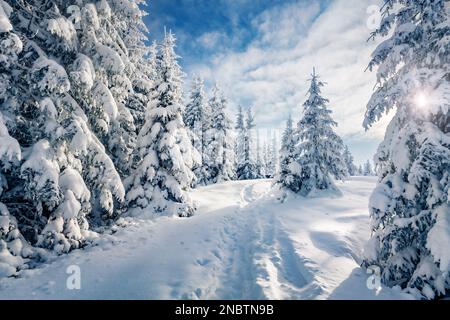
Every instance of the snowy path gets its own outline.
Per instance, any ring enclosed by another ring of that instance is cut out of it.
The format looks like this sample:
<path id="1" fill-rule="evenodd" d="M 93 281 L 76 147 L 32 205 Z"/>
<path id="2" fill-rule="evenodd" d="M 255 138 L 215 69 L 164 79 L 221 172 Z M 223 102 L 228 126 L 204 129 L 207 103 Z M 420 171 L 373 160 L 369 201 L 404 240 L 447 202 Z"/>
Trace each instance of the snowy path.
<path id="1" fill-rule="evenodd" d="M 380 299 L 402 298 L 406 296 L 392 290 L 383 289 L 378 294 L 366 288 L 367 275 L 358 266 L 362 246 L 368 234 L 367 200 L 375 182 L 372 178 L 355 178 L 339 186 L 344 196 L 334 199 L 313 199 L 293 198 L 280 203 L 270 191 L 270 181 L 254 181 L 234 182 L 201 188 L 192 193 L 199 206 L 198 214 L 191 219 L 161 218 L 156 221 L 138 221 L 113 235 L 102 238 L 96 247 L 74 252 L 38 269 L 23 272 L 21 279 L 0 279 L 0 299 L 28 298 L 43 299 L 291 299 Z M 81 271 L 81 290 L 67 290 L 66 285 L 66 268 L 71 265 L 78 265 Z"/>

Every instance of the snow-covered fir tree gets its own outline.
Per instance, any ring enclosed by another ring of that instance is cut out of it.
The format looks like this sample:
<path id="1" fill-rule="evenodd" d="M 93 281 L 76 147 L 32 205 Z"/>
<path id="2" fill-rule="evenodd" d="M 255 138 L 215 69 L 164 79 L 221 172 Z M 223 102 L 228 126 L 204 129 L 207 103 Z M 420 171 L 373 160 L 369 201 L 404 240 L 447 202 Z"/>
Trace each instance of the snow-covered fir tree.
<path id="1" fill-rule="evenodd" d="M 89 93 L 76 91 L 80 97 L 79 102 L 86 111 L 93 129 L 97 136 L 105 146 L 121 176 L 127 176 L 133 163 L 131 156 L 135 147 L 136 129 L 131 106 L 135 100 L 142 96 L 141 92 L 147 90 L 151 85 L 147 74 L 151 73 L 146 62 L 147 49 L 144 43 L 146 28 L 142 20 L 143 13 L 138 7 L 139 1 L 130 0 L 124 1 L 111 1 L 101 0 L 95 3 L 87 2 L 79 2 L 79 20 L 80 49 L 82 54 L 77 58 L 77 67 L 81 69 L 73 73 L 77 80 L 81 79 L 86 64 L 92 64 L 94 75 L 92 79 L 92 89 Z M 74 7 L 71 5 L 72 19 L 76 19 Z M 138 104 L 145 105 L 146 101 L 139 101 Z M 137 90 L 137 94 L 133 90 L 133 85 Z"/>
<path id="2" fill-rule="evenodd" d="M 358 174 L 358 169 L 354 163 L 354 159 L 347 145 L 346 144 L 344 148 L 343 155 L 344 161 L 346 165 L 347 171 L 349 175 L 350 176 L 354 176 Z"/>
<path id="3" fill-rule="evenodd" d="M 254 118 L 251 107 L 247 109 L 247 115 L 245 118 L 242 114 L 242 110 L 240 108 L 238 115 L 238 119 L 236 127 L 238 131 L 238 156 L 237 154 L 238 160 L 236 168 L 236 175 L 238 180 L 248 180 L 255 179 L 259 178 L 253 153 L 253 130 L 255 126 L 254 122 Z M 243 119 L 241 124 L 240 119 Z"/>
<path id="4" fill-rule="evenodd" d="M 258 178 L 265 178 L 266 172 L 266 167 L 264 159 L 261 148 L 260 136 L 259 131 L 258 129 L 256 132 L 256 163 L 255 161 L 257 176 L 258 174 Z"/>
<path id="5" fill-rule="evenodd" d="M 254 152 L 254 131 L 256 126 L 253 111 L 251 106 L 247 110 L 246 119 L 245 117 L 246 127 L 245 152 L 246 164 L 249 173 L 248 176 L 253 175 L 251 179 L 257 178 L 256 164 Z"/>
<path id="6" fill-rule="evenodd" d="M 265 141 L 263 145 L 262 156 L 262 160 L 264 168 L 264 178 L 270 178 L 269 171 L 268 167 L 270 162 L 270 147 L 267 141 Z"/>
<path id="7" fill-rule="evenodd" d="M 310 195 L 322 190 L 336 189 L 334 182 L 332 178 L 341 179 L 345 178 L 347 174 L 345 164 L 342 158 L 342 152 L 344 147 L 341 138 L 334 132 L 333 128 L 337 125 L 331 116 L 331 111 L 326 107 L 329 101 L 321 96 L 321 88 L 324 84 L 319 79 L 314 70 L 313 72 L 307 100 L 304 104 L 304 113 L 302 118 L 299 122 L 296 130 L 294 134 L 294 141 L 295 149 L 292 156 L 293 159 L 289 165 L 284 175 L 289 177 L 289 179 L 279 181 L 280 185 L 302 195 Z"/>
<path id="8" fill-rule="evenodd" d="M 127 189 L 127 202 L 129 207 L 150 210 L 157 215 L 177 215 L 181 217 L 193 216 L 194 210 L 193 204 L 187 193 L 195 176 L 191 170 L 193 163 L 193 154 L 195 150 L 192 146 L 182 118 L 182 71 L 177 61 L 178 57 L 175 52 L 175 38 L 172 33 L 167 32 L 159 50 L 158 63 L 158 78 L 156 84 L 156 96 L 151 105 L 147 110 L 146 121 L 138 137 L 138 150 L 142 159 L 133 173 L 126 181 Z"/>
<path id="9" fill-rule="evenodd" d="M 359 165 L 357 172 L 357 173 L 359 176 L 363 176 L 364 174 L 363 166 L 361 165 Z"/>
<path id="10" fill-rule="evenodd" d="M 142 20 L 143 13 L 138 6 L 139 1 L 110 1 L 102 0 L 95 2 L 79 1 L 75 4 L 64 1 L 40 1 L 36 0 L 23 5 L 23 1 L 2 1 L 2 25 L 12 25 L 12 31 L 1 31 L 2 83 L 9 82 L 0 99 L 0 110 L 10 136 L 17 141 L 22 152 L 22 160 L 2 177 L 5 182 L 1 197 L 1 201 L 16 220 L 18 228 L 29 243 L 64 252 L 82 245 L 90 235 L 89 226 L 107 222 L 119 213 L 117 209 L 124 200 L 124 190 L 119 173 L 127 174 L 130 156 L 134 147 L 135 129 L 132 116 L 126 105 L 129 95 L 133 93 L 131 83 L 144 75 L 139 70 L 144 69 L 139 61 L 143 61 L 145 30 Z M 134 46 L 130 52 L 128 46 Z"/>
<path id="11" fill-rule="evenodd" d="M 141 77 L 136 77 L 132 82 L 132 92 L 129 96 L 126 103 L 127 107 L 129 108 L 134 121 L 135 131 L 138 135 L 145 122 L 145 116 L 147 108 L 154 96 L 154 84 L 157 79 L 156 61 L 157 55 L 157 44 L 155 40 L 145 53 L 144 59 L 139 63 L 143 68 L 138 70 L 141 72 Z M 133 159 L 132 165 L 141 160 L 139 159 Z"/>
<path id="12" fill-rule="evenodd" d="M 292 175 L 291 166 L 292 163 L 295 163 L 295 155 L 296 147 L 294 134 L 295 132 L 293 125 L 292 115 L 290 115 L 286 123 L 286 127 L 283 133 L 282 137 L 280 155 L 279 170 L 275 180 L 277 184 L 278 183 L 290 188 L 291 183 L 295 182 L 294 176 Z"/>
<path id="13" fill-rule="evenodd" d="M 23 44 L 19 37 L 13 31 L 13 27 L 9 19 L 13 9 L 0 1 L 0 107 L 0 213 L 0 278 L 4 276 L 11 276 L 16 274 L 17 270 L 23 267 L 25 262 L 23 258 L 26 258 L 31 253 L 24 250 L 26 243 L 19 230 L 17 221 L 3 202 L 8 202 L 8 198 L 4 196 L 4 191 L 8 190 L 12 179 L 19 169 L 22 158 L 22 152 L 18 141 L 9 135 L 7 126 L 7 122 L 13 123 L 14 119 L 8 119 L 3 113 L 8 114 L 10 110 L 5 106 L 5 102 L 13 98 L 14 92 L 11 90 L 15 81 L 13 72 L 17 67 L 18 56 L 23 49 Z"/>
<path id="14" fill-rule="evenodd" d="M 245 132 L 244 141 L 244 158 L 245 160 L 244 165 L 239 174 L 240 177 L 245 176 L 247 177 L 242 179 L 251 179 L 253 175 L 253 172 L 256 168 L 253 157 L 253 131 L 255 127 L 254 116 L 251 107 L 248 107 L 246 113 L 246 115 L 244 119 L 245 123 L 245 127 L 244 134 Z"/>
<path id="15" fill-rule="evenodd" d="M 216 85 L 213 89 L 209 105 L 211 112 L 210 128 L 205 132 L 203 165 L 205 174 L 205 184 L 216 183 L 232 180 L 235 174 L 234 169 L 234 144 L 231 132 L 232 126 L 230 119 L 226 116 L 227 101 L 222 92 Z"/>
<path id="16" fill-rule="evenodd" d="M 211 120 L 210 103 L 209 105 L 204 90 L 204 83 L 202 79 L 198 77 L 193 80 L 192 89 L 190 93 L 189 102 L 184 109 L 183 118 L 193 146 L 200 155 L 200 162 L 194 166 L 193 171 L 196 176 L 196 183 L 203 184 L 207 184 L 210 179 L 210 173 L 207 166 L 204 162 L 209 158 L 206 152 L 207 143 L 210 138 L 208 134 L 212 124 Z"/>
<path id="17" fill-rule="evenodd" d="M 0 201 L 0 278 L 15 275 L 18 270 L 24 267 L 25 263 L 24 258 L 28 258 L 34 254 L 29 248 L 29 246 L 19 230 L 17 221 L 13 215 L 11 215 L 6 205 Z M 2 199 L 3 190 L 8 188 L 8 181 L 7 177 L 13 168 L 17 168 L 22 156 L 20 147 L 18 142 L 10 136 L 6 127 L 2 113 L 0 111 L 0 199 Z M 0 34 L 12 31 L 10 23 L 7 27 L 0 25 Z M 2 18 L 2 8 L 0 3 L 0 21 Z M 0 92 L 0 102 L 3 97 Z M 5 88 L 0 89 L 4 93 Z M 3 22 L 8 21 L 4 18 Z"/>
<path id="18" fill-rule="evenodd" d="M 276 175 L 278 163 L 276 145 L 277 145 L 276 138 L 275 134 L 273 134 L 271 138 L 269 134 L 268 136 L 268 142 L 266 146 L 266 178 L 272 178 Z"/>
<path id="19" fill-rule="evenodd" d="M 374 176 L 375 174 L 371 164 L 370 160 L 367 160 L 363 167 L 363 170 L 362 175 L 367 176 Z"/>
<path id="20" fill-rule="evenodd" d="M 366 249 L 366 266 L 376 265 L 382 268 L 382 282 L 389 286 L 397 285 L 422 298 L 432 299 L 444 295 L 450 287 L 450 256 L 447 244 L 450 240 L 449 214 L 450 176 L 450 73 L 450 3 L 444 0 L 424 1 L 401 1 L 391 0 L 384 3 L 382 23 L 372 36 L 388 36 L 373 53 L 369 68 L 377 68 L 378 85 L 368 105 L 364 125 L 367 129 L 380 119 L 384 113 L 395 108 L 395 114 L 388 127 L 384 140 L 379 147 L 376 157 L 377 168 L 379 172 L 379 183 L 372 195 L 370 202 L 373 235 Z"/>
<path id="21" fill-rule="evenodd" d="M 246 133 L 245 118 L 242 106 L 239 105 L 238 110 L 236 117 L 235 131 L 236 131 L 235 154 L 236 179 L 238 177 L 237 173 L 244 167 L 245 161 L 245 139 Z"/>

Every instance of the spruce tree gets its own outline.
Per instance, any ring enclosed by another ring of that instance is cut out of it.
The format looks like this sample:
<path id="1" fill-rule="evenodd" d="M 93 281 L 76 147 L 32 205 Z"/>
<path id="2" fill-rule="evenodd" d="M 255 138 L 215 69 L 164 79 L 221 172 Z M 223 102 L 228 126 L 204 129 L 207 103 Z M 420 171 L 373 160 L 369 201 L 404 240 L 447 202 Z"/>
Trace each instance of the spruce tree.
<path id="1" fill-rule="evenodd" d="M 295 164 L 295 143 L 294 130 L 292 117 L 290 114 L 286 123 L 286 127 L 283 133 L 281 145 L 280 155 L 280 159 L 279 172 L 276 177 L 276 183 L 281 184 L 290 189 L 291 189 L 291 185 L 295 180 L 293 174 L 292 176 L 291 164 Z"/>
<path id="2" fill-rule="evenodd" d="M 245 150 L 246 138 L 246 134 L 245 117 L 243 111 L 242 106 L 239 105 L 238 112 L 236 118 L 235 130 L 236 130 L 235 158 L 236 166 L 236 178 L 239 179 L 239 174 L 242 170 L 245 164 L 246 159 Z"/>
<path id="3" fill-rule="evenodd" d="M 236 173 L 238 180 L 249 180 L 258 178 L 258 174 L 253 152 L 253 130 L 255 126 L 253 112 L 251 107 L 247 109 L 247 115 L 241 129 L 239 129 L 238 138 L 240 144 L 240 148 L 239 161 L 236 169 Z M 238 125 L 239 123 L 239 115 L 238 117 Z M 243 121 L 245 119 L 242 117 Z"/>
<path id="4" fill-rule="evenodd" d="M 142 67 L 143 65 L 143 71 L 139 68 L 135 71 L 139 70 L 141 72 L 141 76 L 133 79 L 132 84 L 132 92 L 128 97 L 126 104 L 129 109 L 133 119 L 136 135 L 138 135 L 145 122 L 145 115 L 148 105 L 152 101 L 154 94 L 154 85 L 157 79 L 156 61 L 157 57 L 157 44 L 155 40 L 145 53 L 144 57 L 139 60 Z M 132 165 L 141 160 L 139 159 L 133 159 Z"/>
<path id="5" fill-rule="evenodd" d="M 358 170 L 354 163 L 354 159 L 347 145 L 346 144 L 344 148 L 343 155 L 344 161 L 346 165 L 347 171 L 349 175 L 350 176 L 354 176 L 356 175 Z"/>
<path id="6" fill-rule="evenodd" d="M 298 123 L 293 142 L 295 147 L 291 162 L 285 174 L 290 178 L 286 181 L 279 181 L 282 186 L 305 196 L 314 194 L 323 190 L 336 190 L 334 182 L 332 178 L 341 179 L 347 175 L 345 164 L 342 159 L 343 142 L 333 129 L 337 124 L 331 117 L 331 111 L 326 107 L 329 101 L 321 96 L 321 88 L 324 84 L 319 79 L 314 70 L 313 72 L 307 100 L 304 104 L 304 113 L 302 118 Z"/>
<path id="7" fill-rule="evenodd" d="M 207 183 L 216 183 L 233 179 L 234 175 L 234 169 L 233 140 L 231 134 L 232 125 L 226 114 L 227 101 L 220 89 L 216 85 L 213 89 L 212 96 L 209 102 L 209 104 L 213 121 L 211 121 L 210 128 L 206 133 L 205 146 L 204 145 L 205 151 L 204 164 L 207 168 L 208 175 L 208 179 Z"/>
<path id="8" fill-rule="evenodd" d="M 15 275 L 18 269 L 24 268 L 25 262 L 24 258 L 29 258 L 32 254 L 26 241 L 19 230 L 17 221 L 13 215 L 11 215 L 6 205 L 0 201 L 0 274 L 0 278 Z M 8 176 L 11 171 L 17 168 L 22 156 L 20 147 L 18 142 L 9 135 L 2 113 L 0 111 L 0 200 L 2 199 L 3 190 L 8 188 Z M 10 32 L 12 27 L 0 29 L 1 33 Z M 5 97 L 4 92 L 0 97 L 0 101 Z M 0 11 L 0 20 L 2 18 L 2 12 Z M 4 18 L 3 22 L 10 22 Z M 0 9 L 3 9 L 0 2 Z"/>
<path id="9" fill-rule="evenodd" d="M 267 158 L 266 163 L 266 177 L 268 178 L 272 178 L 276 175 L 277 169 L 277 155 L 276 144 L 277 146 L 276 137 L 274 133 L 271 139 L 269 135 L 268 137 L 268 141 L 266 155 Z"/>
<path id="10" fill-rule="evenodd" d="M 270 157 L 271 159 L 270 152 L 270 146 L 266 140 L 263 145 L 263 155 L 262 160 L 263 158 L 264 174 L 265 174 L 264 177 L 266 178 L 270 178 L 270 168 L 269 170 L 270 162 Z"/>
<path id="11" fill-rule="evenodd" d="M 449 2 L 444 0 L 424 1 L 403 1 L 391 0 L 385 2 L 381 24 L 372 36 L 389 36 L 374 52 L 369 66 L 371 70 L 377 68 L 378 83 L 374 93 L 368 104 L 364 125 L 367 129 L 380 119 L 384 113 L 395 108 L 395 114 L 388 127 L 384 140 L 379 147 L 376 157 L 376 162 L 379 173 L 379 182 L 370 200 L 370 211 L 372 223 L 372 237 L 367 246 L 365 266 L 376 265 L 382 268 L 382 282 L 389 286 L 397 285 L 420 298 L 432 299 L 444 295 L 450 287 L 450 258 L 446 244 L 450 238 L 449 218 L 450 160 L 450 83 L 449 72 L 450 52 L 449 39 L 450 35 Z"/>
<path id="12" fill-rule="evenodd" d="M 261 147 L 259 130 L 257 130 L 256 133 L 256 162 L 255 162 L 257 178 L 261 179 L 265 178 L 266 172 L 265 164 L 263 158 L 263 156 L 261 152 Z"/>
<path id="13" fill-rule="evenodd" d="M 101 0 L 94 3 L 79 1 L 74 3 L 66 1 L 8 1 L 1 1 L 0 57 L 2 61 L 0 76 L 0 111 L 9 135 L 16 140 L 22 152 L 22 158 L 3 173 L 0 200 L 9 212 L 11 225 L 15 224 L 28 243 L 52 249 L 59 253 L 82 246 L 91 236 L 90 228 L 109 223 L 120 214 L 125 194 L 120 175 L 128 175 L 131 154 L 134 147 L 136 131 L 132 114 L 128 107 L 130 99 L 138 82 L 147 88 L 151 85 L 146 76 L 146 63 L 145 26 L 142 20 L 143 13 L 135 0 L 111 1 Z"/>
<path id="14" fill-rule="evenodd" d="M 187 193 L 195 176 L 191 170 L 192 161 L 190 160 L 192 149 L 182 117 L 182 73 L 177 61 L 178 57 L 174 51 L 175 43 L 175 38 L 170 31 L 167 33 L 159 51 L 158 62 L 158 79 L 156 83 L 156 96 L 152 106 L 147 111 L 146 121 L 139 135 L 138 146 L 142 160 L 132 174 L 126 181 L 127 189 L 127 203 L 130 208 L 137 208 L 158 215 L 177 215 L 181 217 L 188 217 L 193 215 L 194 207 Z"/>
<path id="15" fill-rule="evenodd" d="M 371 164 L 370 160 L 367 160 L 365 164 L 364 163 L 363 171 L 363 175 L 366 176 L 373 176 L 374 174 L 374 172 L 372 168 L 372 164 Z"/>
<path id="16" fill-rule="evenodd" d="M 208 130 L 210 130 L 211 123 L 210 118 L 210 107 L 208 104 L 204 90 L 204 84 L 202 78 L 195 78 L 193 82 L 192 89 L 190 95 L 189 102 L 183 112 L 183 118 L 193 146 L 199 154 L 200 158 L 200 162 L 193 168 L 193 171 L 196 176 L 197 183 L 206 185 L 210 177 L 204 175 L 205 171 L 205 166 L 204 162 L 208 159 L 206 152 L 207 143 L 210 138 L 208 135 Z"/>
<path id="17" fill-rule="evenodd" d="M 359 176 L 363 176 L 364 172 L 362 165 L 359 165 L 358 170 L 359 171 L 357 171 Z"/>

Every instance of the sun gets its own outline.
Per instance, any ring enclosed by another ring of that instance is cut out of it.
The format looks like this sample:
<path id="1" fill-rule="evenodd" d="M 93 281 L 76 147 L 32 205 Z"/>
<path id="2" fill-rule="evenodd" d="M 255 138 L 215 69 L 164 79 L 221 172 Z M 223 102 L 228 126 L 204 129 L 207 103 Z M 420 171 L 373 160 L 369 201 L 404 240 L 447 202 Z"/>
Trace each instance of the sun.
<path id="1" fill-rule="evenodd" d="M 427 107 L 429 103 L 429 98 L 427 94 L 423 92 L 418 92 L 414 97 L 414 103 L 418 108 L 423 109 Z"/>

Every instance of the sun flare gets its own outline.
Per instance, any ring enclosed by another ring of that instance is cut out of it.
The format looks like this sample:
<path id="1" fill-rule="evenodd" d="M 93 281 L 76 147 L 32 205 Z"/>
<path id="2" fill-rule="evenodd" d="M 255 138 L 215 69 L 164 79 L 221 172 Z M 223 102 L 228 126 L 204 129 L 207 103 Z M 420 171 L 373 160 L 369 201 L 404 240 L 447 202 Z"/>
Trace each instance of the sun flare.
<path id="1" fill-rule="evenodd" d="M 426 107 L 429 103 L 429 99 L 428 95 L 423 92 L 420 92 L 416 94 L 414 98 L 414 103 L 418 108 L 422 109 Z"/>

